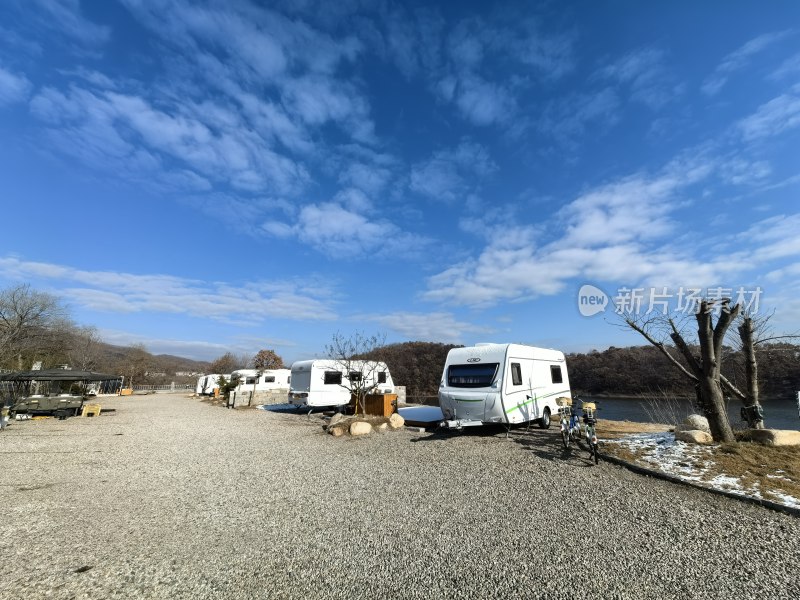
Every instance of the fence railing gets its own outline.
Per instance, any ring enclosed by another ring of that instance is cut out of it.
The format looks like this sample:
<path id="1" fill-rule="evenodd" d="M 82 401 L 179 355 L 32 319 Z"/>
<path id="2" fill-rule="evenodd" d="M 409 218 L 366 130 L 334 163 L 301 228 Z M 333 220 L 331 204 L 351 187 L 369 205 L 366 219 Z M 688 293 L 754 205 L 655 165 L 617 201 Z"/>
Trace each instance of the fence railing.
<path id="1" fill-rule="evenodd" d="M 150 391 L 154 392 L 175 391 L 195 390 L 195 384 L 188 383 L 186 384 L 171 383 L 171 384 L 150 385 L 148 384 L 136 385 L 132 386 L 134 391 Z"/>

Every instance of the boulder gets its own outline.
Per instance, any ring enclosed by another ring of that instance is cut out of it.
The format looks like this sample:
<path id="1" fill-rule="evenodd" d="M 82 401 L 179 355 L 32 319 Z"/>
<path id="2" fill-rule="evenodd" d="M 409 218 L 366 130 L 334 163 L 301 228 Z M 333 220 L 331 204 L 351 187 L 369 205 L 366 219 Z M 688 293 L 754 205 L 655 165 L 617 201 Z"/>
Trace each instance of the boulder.
<path id="1" fill-rule="evenodd" d="M 372 430 L 372 426 L 370 423 L 363 421 L 354 421 L 350 426 L 350 435 L 355 436 L 368 435 Z"/>
<path id="2" fill-rule="evenodd" d="M 754 442 L 761 443 L 770 446 L 795 446 L 800 445 L 800 431 L 790 430 L 760 429 L 749 429 L 747 432 L 747 438 Z"/>
<path id="3" fill-rule="evenodd" d="M 698 444 L 713 444 L 713 439 L 710 433 L 700 430 L 675 429 L 675 439 L 679 441 Z"/>
<path id="4" fill-rule="evenodd" d="M 340 423 L 333 426 L 329 426 L 327 429 L 328 433 L 329 433 L 335 437 L 340 437 L 347 433 L 348 429 L 347 425 L 343 424 L 344 423 Z"/>
<path id="5" fill-rule="evenodd" d="M 676 427 L 676 431 L 684 431 L 699 430 L 710 434 L 710 429 L 707 418 L 698 414 L 691 414 L 681 424 Z"/>
<path id="6" fill-rule="evenodd" d="M 389 428 L 389 424 L 385 422 L 378 424 L 376 428 L 376 429 L 381 432 L 386 432 Z"/>
<path id="7" fill-rule="evenodd" d="M 341 413 L 335 413 L 331 418 L 328 423 L 327 427 L 330 428 L 345 420 L 346 417 Z"/>
<path id="8" fill-rule="evenodd" d="M 389 426 L 393 429 L 401 429 L 404 425 L 405 421 L 403 417 L 397 413 L 393 413 L 389 418 Z"/>

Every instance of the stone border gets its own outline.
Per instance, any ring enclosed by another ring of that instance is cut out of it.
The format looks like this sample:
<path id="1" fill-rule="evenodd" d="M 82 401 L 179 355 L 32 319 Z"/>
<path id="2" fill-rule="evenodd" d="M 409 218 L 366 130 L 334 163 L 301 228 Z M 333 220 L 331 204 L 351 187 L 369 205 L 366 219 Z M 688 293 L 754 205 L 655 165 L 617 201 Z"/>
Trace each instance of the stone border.
<path id="1" fill-rule="evenodd" d="M 764 499 L 749 497 L 736 493 L 704 486 L 694 482 L 685 480 L 673 475 L 641 466 L 607 454 L 601 454 L 600 459 L 623 467 L 635 473 L 652 477 L 670 482 L 684 485 L 690 487 L 748 503 L 759 505 L 765 508 L 791 515 L 791 516 L 800 517 L 800 508 L 791 507 L 768 500 Z"/>

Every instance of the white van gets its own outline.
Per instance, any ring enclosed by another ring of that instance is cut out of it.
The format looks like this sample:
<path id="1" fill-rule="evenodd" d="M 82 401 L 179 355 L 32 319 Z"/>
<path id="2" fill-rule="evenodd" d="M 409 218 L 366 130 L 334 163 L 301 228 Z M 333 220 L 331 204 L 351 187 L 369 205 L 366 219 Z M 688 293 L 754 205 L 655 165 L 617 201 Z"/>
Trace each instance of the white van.
<path id="1" fill-rule="evenodd" d="M 350 361 L 351 372 L 339 361 L 332 359 L 318 359 L 294 362 L 291 368 L 291 382 L 288 400 L 291 405 L 311 407 L 340 406 L 350 402 L 352 383 L 357 378 L 366 378 L 363 385 L 367 388 L 373 388 L 371 393 L 394 393 L 394 385 L 387 366 L 384 362 L 368 361 Z"/>
<path id="2" fill-rule="evenodd" d="M 215 390 L 219 388 L 219 379 L 224 375 L 220 374 L 209 374 L 207 375 L 203 375 L 199 377 L 196 386 L 196 395 L 207 395 L 214 396 Z M 225 375 L 226 379 L 229 376 Z"/>
<path id="3" fill-rule="evenodd" d="M 288 390 L 290 386 L 291 371 L 288 369 L 272 369 L 268 370 L 244 369 L 241 369 L 231 372 L 231 378 L 238 377 L 239 383 L 235 390 L 237 392 L 269 391 Z"/>
<path id="4" fill-rule="evenodd" d="M 556 398 L 571 395 L 565 357 L 560 351 L 517 344 L 479 344 L 471 347 L 450 349 L 447 357 L 438 394 L 444 420 L 440 426 L 458 429 L 490 423 L 514 424 L 538 420 L 540 427 L 549 428 L 551 416 L 558 413 Z"/>

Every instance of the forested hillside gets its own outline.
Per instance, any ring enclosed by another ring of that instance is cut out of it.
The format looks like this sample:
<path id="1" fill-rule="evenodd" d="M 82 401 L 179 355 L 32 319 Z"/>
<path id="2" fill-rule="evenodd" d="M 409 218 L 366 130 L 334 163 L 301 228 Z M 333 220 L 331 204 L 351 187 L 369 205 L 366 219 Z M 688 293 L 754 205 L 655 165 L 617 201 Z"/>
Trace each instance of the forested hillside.
<path id="1" fill-rule="evenodd" d="M 691 383 L 653 346 L 635 346 L 623 348 L 611 347 L 605 350 L 568 354 L 567 361 L 572 390 L 579 393 L 617 395 L 645 395 L 665 393 L 679 396 L 694 397 L 694 389 Z M 436 396 L 447 353 L 454 345 L 424 342 L 408 342 L 384 346 L 364 357 L 386 362 L 396 384 L 406 386 L 409 401 Z M 800 346 L 789 344 L 767 344 L 759 347 L 757 353 L 763 400 L 793 397 L 800 388 Z M 743 363 L 739 353 L 729 348 L 724 357 L 724 373 L 734 382 L 743 382 Z"/>

